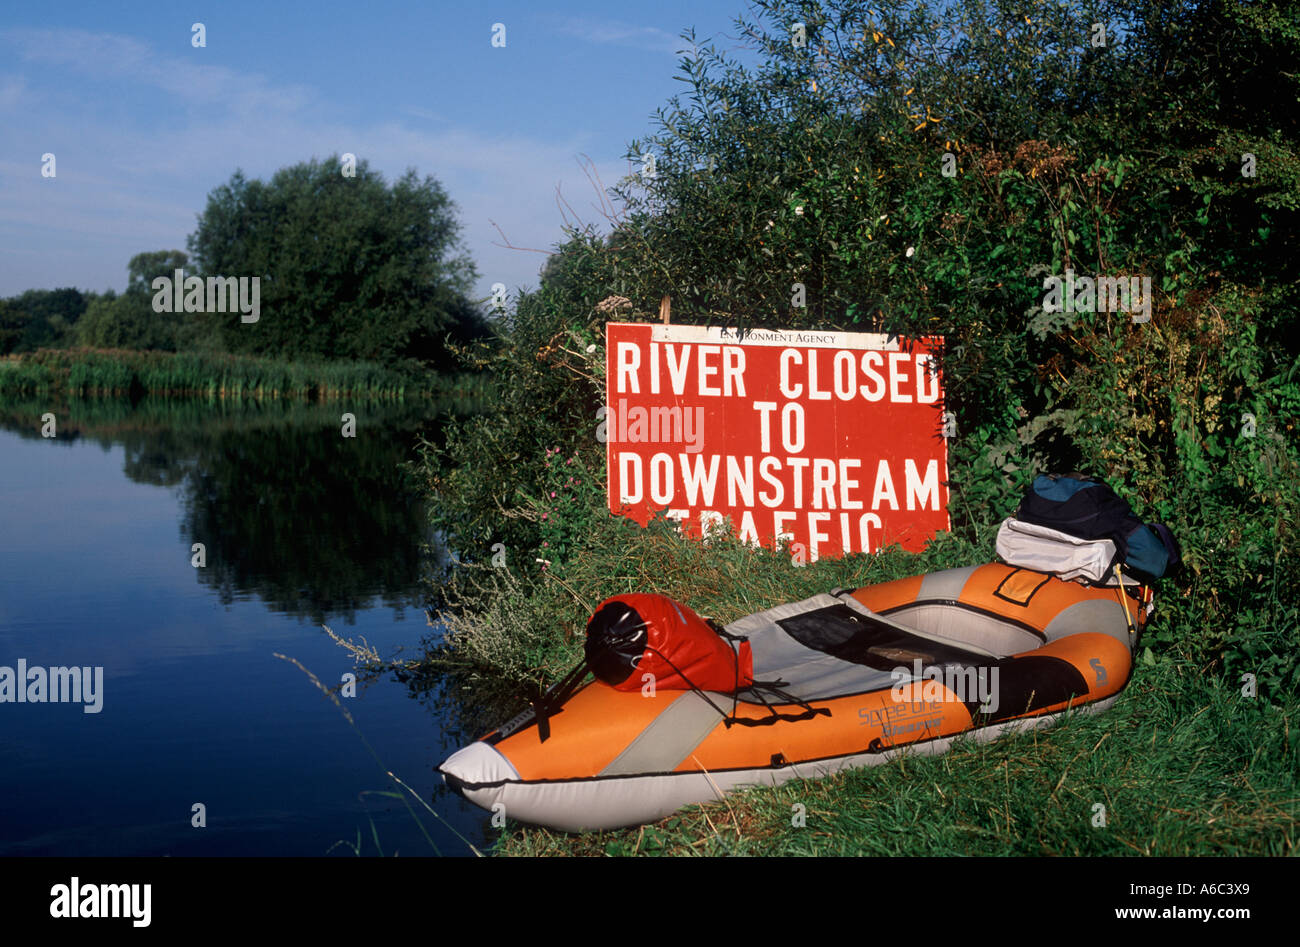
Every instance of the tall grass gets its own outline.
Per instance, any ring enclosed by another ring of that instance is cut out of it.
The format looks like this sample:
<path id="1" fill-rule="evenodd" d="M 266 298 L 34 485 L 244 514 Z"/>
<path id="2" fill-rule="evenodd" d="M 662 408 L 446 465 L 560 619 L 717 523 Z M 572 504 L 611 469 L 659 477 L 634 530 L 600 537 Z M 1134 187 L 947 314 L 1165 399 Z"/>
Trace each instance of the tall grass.
<path id="1" fill-rule="evenodd" d="M 56 391 L 74 395 L 118 395 L 143 393 L 206 396 L 210 398 L 286 398 L 333 400 L 345 397 L 396 400 L 412 397 L 443 397 L 449 395 L 483 398 L 489 393 L 486 380 L 478 376 L 440 376 L 414 363 L 397 369 L 367 362 L 293 362 L 224 353 L 172 352 L 80 349 L 45 349 L 0 360 L 0 394 L 36 394 Z"/>
<path id="2" fill-rule="evenodd" d="M 1205 675 L 1193 663 L 1170 661 L 1140 666 L 1119 702 L 1104 714 L 1068 716 L 1059 726 L 984 743 L 966 739 L 942 757 L 904 757 L 878 766 L 728 795 L 726 801 L 688 808 L 652 826 L 571 836 L 548 829 L 512 827 L 501 836 L 494 852 L 507 855 L 813 855 L 852 856 L 1023 855 L 1109 856 L 1294 855 L 1300 835 L 1300 795 L 1295 782 L 1297 711 L 1246 698 L 1232 685 Z"/>
<path id="3" fill-rule="evenodd" d="M 1300 828 L 1300 794 L 1295 777 L 1300 749 L 1300 702 L 1292 691 L 1263 688 L 1252 698 L 1232 676 L 1207 671 L 1200 630 L 1175 603 L 1180 597 L 1172 585 L 1157 593 L 1155 627 L 1167 630 L 1170 643 L 1139 642 L 1135 675 L 1115 707 L 1097 715 L 1072 715 L 1056 728 L 985 743 L 963 740 L 941 758 L 908 758 L 830 777 L 728 795 L 726 801 L 682 811 L 652 826 L 577 835 L 510 824 L 495 849 L 497 854 L 1094 855 L 1295 854 Z M 854 587 L 992 559 L 992 534 L 972 540 L 944 533 L 916 556 L 894 549 L 795 566 L 785 553 L 747 547 L 727 536 L 704 543 L 681 536 L 663 519 L 644 528 L 590 509 L 581 548 L 528 584 L 506 569 L 465 569 L 457 607 L 443 617 L 449 633 L 429 654 L 430 665 L 460 661 L 470 666 L 470 687 L 502 675 L 541 684 L 553 680 L 580 658 L 585 622 L 600 599 L 619 592 L 650 590 L 670 595 L 723 622 L 838 586 Z M 1296 630 L 1284 625 L 1260 631 L 1285 635 Z"/>

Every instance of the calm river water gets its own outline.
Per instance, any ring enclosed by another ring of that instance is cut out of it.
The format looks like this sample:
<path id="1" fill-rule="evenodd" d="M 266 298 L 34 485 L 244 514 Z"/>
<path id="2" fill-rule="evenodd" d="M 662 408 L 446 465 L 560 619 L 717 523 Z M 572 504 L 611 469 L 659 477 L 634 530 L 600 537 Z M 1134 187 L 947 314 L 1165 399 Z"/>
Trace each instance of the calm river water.
<path id="1" fill-rule="evenodd" d="M 438 425 L 422 413 L 361 405 L 241 406 L 147 400 L 135 406 L 114 400 L 0 405 L 0 701 L 6 668 L 103 667 L 98 713 L 85 713 L 87 703 L 0 703 L 0 855 L 234 855 L 469 854 L 457 831 L 481 850 L 493 834 L 485 814 L 444 790 L 431 768 L 468 738 L 449 684 L 415 687 L 386 674 L 343 700 L 357 730 L 285 654 L 333 686 L 354 669 L 352 658 L 320 629 L 324 622 L 344 638 L 364 637 L 386 658 L 436 635 L 424 613 L 424 518 L 400 468 L 420 433 L 436 438 Z M 405 782 L 446 821 L 442 823 L 412 799 L 420 825 L 396 798 L 385 768 Z M 341 437 L 343 411 L 356 414 L 356 438 Z M 55 413 L 56 437 L 41 436 L 41 415 Z M 194 543 L 205 545 L 206 565 L 192 565 Z"/>

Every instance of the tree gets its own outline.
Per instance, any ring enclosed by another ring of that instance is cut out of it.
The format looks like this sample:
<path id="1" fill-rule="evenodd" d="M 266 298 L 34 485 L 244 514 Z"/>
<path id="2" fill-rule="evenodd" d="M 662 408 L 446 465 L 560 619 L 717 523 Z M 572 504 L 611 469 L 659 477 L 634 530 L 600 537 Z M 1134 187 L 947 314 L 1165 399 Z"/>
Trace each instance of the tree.
<path id="1" fill-rule="evenodd" d="M 97 348 L 173 351 L 175 347 L 175 329 L 165 321 L 172 316 L 152 312 L 150 297 L 141 293 L 129 292 L 119 295 L 110 290 L 92 301 L 77 327 L 77 338 L 80 345 Z"/>
<path id="2" fill-rule="evenodd" d="M 188 262 L 188 256 L 182 251 L 174 249 L 140 253 L 131 258 L 128 264 L 128 283 L 127 292 L 137 292 L 153 294 L 152 284 L 154 279 L 158 277 L 173 278 L 176 270 L 184 268 Z"/>
<path id="3" fill-rule="evenodd" d="M 137 254 L 128 262 L 128 283 L 126 291 L 120 295 L 110 292 L 93 300 L 77 326 L 77 337 L 80 345 L 101 348 L 176 351 L 178 338 L 186 338 L 189 343 L 184 347 L 193 349 L 195 336 L 202 326 L 194 314 L 161 313 L 154 311 L 152 281 L 158 277 L 174 278 L 175 271 L 186 266 L 188 258 L 184 252 L 177 250 L 161 250 Z"/>
<path id="4" fill-rule="evenodd" d="M 4 302 L 0 310 L 0 355 L 15 352 L 28 352 L 45 347 L 51 348 L 66 347 L 75 336 L 74 328 L 86 309 L 91 296 L 72 287 L 53 290 L 29 290 Z"/>
<path id="5" fill-rule="evenodd" d="M 0 299 L 0 356 L 7 355 L 16 349 L 22 337 L 24 325 L 23 316 L 9 300 Z"/>
<path id="6" fill-rule="evenodd" d="M 626 296 L 643 319 L 669 293 L 675 322 L 944 335 L 945 404 L 961 433 L 949 443 L 953 523 L 970 537 L 1005 515 L 1036 471 L 1086 468 L 1105 473 L 1210 549 L 1221 521 L 1254 496 L 1276 493 L 1288 464 L 1258 450 L 1259 438 L 1234 440 L 1244 412 L 1277 432 L 1299 430 L 1300 172 L 1295 111 L 1259 109 L 1257 102 L 1296 102 L 1300 7 L 1282 0 L 1245 4 L 1208 0 L 756 0 L 736 31 L 752 54 L 743 61 L 707 42 L 696 45 L 680 66 L 686 90 L 659 111 L 655 135 L 628 148 L 634 171 L 615 188 L 623 204 L 607 239 L 575 235 L 548 264 L 539 290 L 520 299 L 496 359 L 502 394 L 495 413 L 434 464 L 438 524 L 459 548 L 479 549 L 499 537 L 514 549 L 541 535 L 511 504 L 537 481 L 534 445 L 587 445 L 600 385 L 572 355 L 599 338 L 602 298 Z M 1147 279 L 1148 325 L 1103 305 L 1061 314 L 1044 306 L 1043 273 Z M 1243 443 L 1268 460 L 1241 470 Z M 518 404 L 548 405 L 537 417 L 519 417 Z M 1276 530 L 1297 520 L 1279 500 Z M 1255 177 L 1242 172 L 1245 153 L 1258 157 Z M 474 465 L 449 470 L 457 457 L 472 457 Z"/>
<path id="7" fill-rule="evenodd" d="M 911 335 L 941 329 L 949 344 L 944 366 L 951 399 L 964 425 L 1004 424 L 1009 411 L 1043 417 L 1054 411 L 1061 366 L 1046 380 L 1042 366 L 1083 364 L 1101 351 L 1064 323 L 1026 313 L 1041 296 L 1041 273 L 1148 273 L 1170 309 L 1234 281 L 1262 301 L 1257 318 L 1262 374 L 1286 371 L 1300 349 L 1294 325 L 1300 294 L 1300 161 L 1294 145 L 1295 109 L 1272 113 L 1244 103 L 1297 99 L 1300 17 L 1294 4 L 1135 0 L 926 0 L 759 0 L 736 29 L 759 58 L 749 66 L 703 43 L 680 66 L 688 91 L 659 111 L 657 133 L 628 149 L 637 171 L 617 187 L 625 208 L 607 251 L 637 307 L 651 310 L 661 293 L 672 293 L 674 319 L 797 328 L 808 326 L 882 330 Z M 1258 177 L 1243 177 L 1243 154 L 1258 156 Z M 642 172 L 652 153 L 656 173 Z"/>
<path id="8" fill-rule="evenodd" d="M 208 319 L 228 350 L 283 356 L 390 361 L 427 352 L 429 340 L 439 338 L 460 312 L 476 271 L 461 250 L 453 203 L 436 180 L 409 171 L 390 186 L 363 161 L 357 162 L 354 175 L 343 175 L 337 155 L 322 163 L 314 160 L 279 170 L 268 182 L 248 179 L 238 170 L 228 182 L 212 191 L 188 247 L 201 276 L 260 277 L 260 319 L 244 324 L 237 314 L 207 314 Z"/>

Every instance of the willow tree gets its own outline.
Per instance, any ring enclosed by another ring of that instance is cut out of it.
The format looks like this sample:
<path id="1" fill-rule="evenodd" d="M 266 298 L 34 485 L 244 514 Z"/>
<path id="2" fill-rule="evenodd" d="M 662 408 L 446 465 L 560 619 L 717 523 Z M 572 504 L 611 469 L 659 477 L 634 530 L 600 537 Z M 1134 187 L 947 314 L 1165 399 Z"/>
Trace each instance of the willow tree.
<path id="1" fill-rule="evenodd" d="M 265 182 L 246 178 L 240 171 L 212 192 L 188 244 L 198 275 L 260 278 L 260 320 L 244 324 L 235 314 L 206 314 L 226 349 L 234 351 L 293 358 L 360 359 L 388 362 L 403 357 L 428 355 L 441 335 L 473 317 L 465 301 L 476 271 L 461 247 L 454 203 L 431 175 L 420 179 L 413 169 L 390 184 L 363 160 L 351 164 L 336 157 L 283 168 Z"/>

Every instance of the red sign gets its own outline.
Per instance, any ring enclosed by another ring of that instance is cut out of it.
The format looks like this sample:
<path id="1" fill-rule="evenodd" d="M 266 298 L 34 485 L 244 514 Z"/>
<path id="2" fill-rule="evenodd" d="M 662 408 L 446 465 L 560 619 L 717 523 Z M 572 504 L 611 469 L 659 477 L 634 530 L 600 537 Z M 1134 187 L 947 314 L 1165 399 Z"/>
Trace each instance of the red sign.
<path id="1" fill-rule="evenodd" d="M 941 338 L 905 342 L 878 334 L 756 330 L 743 334 L 720 327 L 608 323 L 607 328 L 607 411 L 605 420 L 609 507 L 644 524 L 657 512 L 679 519 L 690 533 L 700 534 L 729 517 L 741 539 L 770 546 L 780 536 L 807 559 L 872 551 L 892 542 L 918 552 L 936 532 L 948 529 L 947 453 L 942 431 L 942 389 L 933 354 Z"/>

